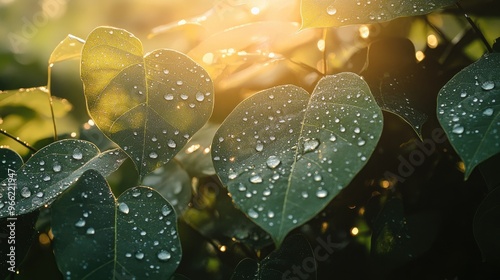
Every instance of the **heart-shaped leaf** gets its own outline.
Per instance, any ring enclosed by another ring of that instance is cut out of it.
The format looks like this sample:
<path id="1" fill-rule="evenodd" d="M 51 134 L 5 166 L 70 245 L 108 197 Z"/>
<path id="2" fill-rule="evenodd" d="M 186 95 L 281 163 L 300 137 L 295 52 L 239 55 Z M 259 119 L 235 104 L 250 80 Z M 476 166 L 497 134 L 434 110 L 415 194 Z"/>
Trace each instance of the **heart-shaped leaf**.
<path id="1" fill-rule="evenodd" d="M 89 113 L 103 133 L 116 143 L 128 154 L 135 164 L 141 177 L 172 159 L 194 133 L 201 128 L 211 115 L 213 107 L 213 87 L 212 82 L 205 70 L 184 54 L 171 50 L 156 50 L 143 56 L 142 43 L 126 30 L 106 27 L 96 28 L 89 36 L 82 51 L 81 74 Z"/>
<path id="2" fill-rule="evenodd" d="M 54 236 L 54 251 L 58 266 L 63 274 L 68 279 L 167 279 L 174 273 L 181 259 L 181 249 L 176 226 L 176 215 L 171 205 L 160 195 L 152 189 L 144 187 L 130 188 L 116 200 L 105 180 L 96 170 L 88 170 L 81 177 L 74 187 L 63 194 L 59 199 L 54 202 L 52 209 L 52 228 Z"/>
<path id="3" fill-rule="evenodd" d="M 316 279 L 316 262 L 314 254 L 308 241 L 301 235 L 293 235 L 286 239 L 281 247 L 277 251 L 273 252 L 259 263 L 251 259 L 245 259 L 240 262 L 232 275 L 231 280 L 264 280 L 287 279 L 307 279 Z"/>
<path id="4" fill-rule="evenodd" d="M 44 205 L 49 204 L 75 181 L 85 171 L 89 169 L 94 169 L 98 170 L 105 176 L 107 176 L 116 170 L 122 163 L 126 159 L 126 155 L 119 149 L 111 150 L 101 153 L 95 145 L 86 141 L 69 139 L 56 142 L 44 147 L 32 156 L 17 172 L 17 190 L 15 194 L 15 199 L 16 205 L 14 213 L 16 215 L 27 213 L 32 211 Z M 0 203 L 4 204 L 8 203 L 7 198 L 8 188 L 3 186 L 7 180 L 3 180 L 1 190 L 2 197 Z M 4 217 L 9 216 L 9 212 L 5 207 L 0 209 L 0 217 Z"/>
<path id="5" fill-rule="evenodd" d="M 363 167 L 373 151 L 381 134 L 383 119 L 381 111 L 370 92 L 367 84 L 358 76 L 352 73 L 343 73 L 338 75 L 328 76 L 320 80 L 311 97 L 305 90 L 292 85 L 280 86 L 257 93 L 240 104 L 227 118 L 216 133 L 212 146 L 212 155 L 215 168 L 221 180 L 227 187 L 235 203 L 255 222 L 269 233 L 278 245 L 282 242 L 288 232 L 313 217 L 327 205 L 353 178 Z"/>
<path id="6" fill-rule="evenodd" d="M 399 17 L 421 15 L 426 14 L 438 9 L 454 4 L 456 0 L 410 0 L 403 2 L 396 0 L 331 0 L 327 1 L 321 0 L 301 0 L 301 8 L 302 28 L 317 27 L 328 27 L 387 21 Z"/>
<path id="7" fill-rule="evenodd" d="M 466 180 L 476 166 L 492 156 L 500 152 L 500 53 L 492 53 L 486 55 L 479 60 L 460 71 L 440 90 L 437 101 L 438 105 L 437 112 L 439 122 L 445 131 L 450 142 L 465 164 L 465 178 Z"/>

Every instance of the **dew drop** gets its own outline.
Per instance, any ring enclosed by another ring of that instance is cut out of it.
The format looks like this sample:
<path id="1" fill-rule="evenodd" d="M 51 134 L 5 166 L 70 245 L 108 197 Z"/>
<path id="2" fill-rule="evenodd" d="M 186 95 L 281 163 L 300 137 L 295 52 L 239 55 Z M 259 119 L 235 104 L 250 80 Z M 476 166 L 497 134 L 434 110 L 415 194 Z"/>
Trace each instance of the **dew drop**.
<path id="1" fill-rule="evenodd" d="M 145 256 L 144 253 L 140 252 L 138 252 L 135 254 L 135 258 L 139 260 L 142 260 L 144 257 Z"/>
<path id="2" fill-rule="evenodd" d="M 76 228 L 77 227 L 84 227 L 86 223 L 85 220 L 81 219 L 79 220 L 75 223 Z"/>
<path id="3" fill-rule="evenodd" d="M 95 229 L 91 227 L 89 227 L 86 232 L 88 235 L 92 235 L 95 234 Z"/>
<path id="4" fill-rule="evenodd" d="M 455 125 L 452 130 L 453 133 L 458 134 L 462 134 L 464 131 L 464 127 L 460 125 Z"/>
<path id="5" fill-rule="evenodd" d="M 183 93 L 183 94 L 180 95 L 180 98 L 183 100 L 187 100 L 188 99 L 188 95 Z"/>
<path id="6" fill-rule="evenodd" d="M 119 208 L 120 212 L 125 213 L 123 214 L 128 214 L 130 210 L 127 204 L 123 202 L 122 201 L 119 205 Z"/>
<path id="7" fill-rule="evenodd" d="M 25 188 L 22 188 L 21 192 L 21 196 L 25 198 L 29 198 L 31 196 L 31 192 L 27 187 L 23 187 Z"/>
<path id="8" fill-rule="evenodd" d="M 62 166 L 57 162 L 55 162 L 52 169 L 53 169 L 54 172 L 60 172 L 62 168 Z"/>
<path id="9" fill-rule="evenodd" d="M 337 13 L 337 9 L 331 5 L 327 7 L 327 11 L 328 15 L 335 15 Z"/>
<path id="10" fill-rule="evenodd" d="M 248 210 L 248 213 L 249 217 L 253 218 L 254 219 L 258 218 L 259 214 L 253 209 L 252 208 Z"/>
<path id="11" fill-rule="evenodd" d="M 43 179 L 43 181 L 47 182 L 51 180 L 51 177 L 47 175 L 47 177 L 46 175 Z"/>
<path id="12" fill-rule="evenodd" d="M 276 168 L 281 162 L 276 156 L 269 156 L 266 162 L 267 166 L 272 169 Z"/>
<path id="13" fill-rule="evenodd" d="M 171 212 L 172 210 L 166 205 L 164 205 L 161 210 L 162 215 L 164 216 L 168 216 Z"/>
<path id="14" fill-rule="evenodd" d="M 302 197 L 304 198 L 308 198 L 309 195 L 308 194 L 306 191 L 303 191 L 301 194 Z"/>
<path id="15" fill-rule="evenodd" d="M 328 194 L 329 193 L 325 190 L 321 189 L 316 192 L 316 196 L 319 198 L 325 198 Z"/>
<path id="16" fill-rule="evenodd" d="M 164 75 L 165 74 L 169 74 L 169 70 L 168 69 L 164 69 L 166 70 L 163 70 Z"/>
<path id="17" fill-rule="evenodd" d="M 166 261 L 170 259 L 171 258 L 171 254 L 167 251 L 165 250 L 160 251 L 157 255 L 158 259 L 162 261 Z"/>
<path id="18" fill-rule="evenodd" d="M 335 142 L 337 138 L 335 137 L 337 136 L 333 135 L 328 139 L 332 142 Z"/>
<path id="19" fill-rule="evenodd" d="M 459 95 L 463 98 L 467 97 L 467 93 L 465 92 L 463 92 Z"/>
<path id="20" fill-rule="evenodd" d="M 179 80 L 175 83 L 180 86 L 183 85 L 183 81 Z"/>
<path id="21" fill-rule="evenodd" d="M 238 173 L 234 172 L 230 172 L 228 175 L 228 179 L 233 180 L 237 178 L 238 177 Z"/>
<path id="22" fill-rule="evenodd" d="M 238 190 L 242 192 L 247 190 L 246 189 L 246 188 L 244 184 L 240 183 L 238 187 Z"/>
<path id="23" fill-rule="evenodd" d="M 308 139 L 304 141 L 303 146 L 303 152 L 305 153 L 310 152 L 315 150 L 319 145 L 320 144 L 318 140 L 313 138 L 314 139 Z"/>
<path id="24" fill-rule="evenodd" d="M 318 182 L 322 180 L 322 176 L 319 174 L 315 174 L 314 177 L 314 181 Z"/>
<path id="25" fill-rule="evenodd" d="M 203 93 L 199 92 L 197 94 L 196 92 L 196 97 L 195 97 L 197 101 L 201 102 L 203 101 L 205 97 Z"/>
<path id="26" fill-rule="evenodd" d="M 261 176 L 257 175 L 253 175 L 255 176 L 250 177 L 250 179 L 249 179 L 251 183 L 257 184 L 258 183 L 262 183 L 263 180 Z"/>
<path id="27" fill-rule="evenodd" d="M 170 139 L 169 141 L 168 139 L 167 146 L 171 148 L 176 148 L 177 145 L 174 140 Z"/>
<path id="28" fill-rule="evenodd" d="M 259 142 L 258 144 L 257 142 L 256 148 L 255 146 L 256 151 L 261 152 L 263 149 L 263 144 Z"/>
<path id="29" fill-rule="evenodd" d="M 269 218 L 274 218 L 275 215 L 273 211 L 269 211 L 267 215 Z"/>
<path id="30" fill-rule="evenodd" d="M 152 159 L 156 159 L 158 156 L 158 154 L 154 152 L 151 152 L 149 155 L 150 158 Z"/>
<path id="31" fill-rule="evenodd" d="M 170 101 L 174 99 L 174 98 L 173 94 L 169 93 L 167 94 L 165 94 L 164 97 L 165 100 Z"/>
<path id="32" fill-rule="evenodd" d="M 495 86 L 494 82 L 492 81 L 486 81 L 481 84 L 481 88 L 484 90 L 490 90 L 494 88 Z"/>
<path id="33" fill-rule="evenodd" d="M 492 116 L 494 111 L 492 108 L 488 108 L 484 110 L 483 113 L 484 116 Z"/>
<path id="34" fill-rule="evenodd" d="M 75 149 L 74 149 L 72 157 L 77 160 L 83 159 L 82 158 L 83 156 L 81 151 L 79 151 L 81 150 L 77 148 Z"/>
<path id="35" fill-rule="evenodd" d="M 366 143 L 366 141 L 362 139 L 359 139 L 357 143 L 358 146 L 364 146 Z"/>

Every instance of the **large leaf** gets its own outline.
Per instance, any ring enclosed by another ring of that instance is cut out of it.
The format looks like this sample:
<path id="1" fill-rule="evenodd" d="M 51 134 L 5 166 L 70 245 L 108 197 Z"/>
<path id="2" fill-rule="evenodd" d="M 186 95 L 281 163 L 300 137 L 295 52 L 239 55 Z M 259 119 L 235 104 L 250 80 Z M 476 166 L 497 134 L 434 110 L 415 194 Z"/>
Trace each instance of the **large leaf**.
<path id="1" fill-rule="evenodd" d="M 367 84 L 358 76 L 352 73 L 343 73 L 338 75 L 328 76 L 320 80 L 311 96 L 303 89 L 290 85 L 276 87 L 258 93 L 241 103 L 222 124 L 216 134 L 212 147 L 212 154 L 215 168 L 222 182 L 226 185 L 236 204 L 256 223 L 271 234 L 277 245 L 281 243 L 289 231 L 310 219 L 325 207 L 353 178 L 365 164 L 376 146 L 382 130 L 382 113 L 371 94 Z"/>
<path id="2" fill-rule="evenodd" d="M 316 279 L 316 262 L 314 254 L 307 240 L 302 235 L 293 235 L 286 239 L 281 247 L 277 251 L 273 252 L 259 263 L 251 259 L 245 259 L 240 262 L 232 275 L 231 280 L 264 280 L 287 279 L 307 279 Z"/>
<path id="3" fill-rule="evenodd" d="M 302 28 L 317 27 L 328 27 L 367 23 L 371 23 L 385 21 L 400 17 L 420 15 L 426 14 L 438 9 L 451 5 L 457 1 L 453 0 L 410 0 L 402 2 L 397 0 L 331 0 L 327 1 L 323 0 L 301 0 L 301 8 Z"/>
<path id="4" fill-rule="evenodd" d="M 172 159 L 194 133 L 203 126 L 210 116 L 213 108 L 213 85 L 207 73 L 199 65 L 183 54 L 170 50 L 156 50 L 143 56 L 142 44 L 136 37 L 124 30 L 105 27 L 96 28 L 89 36 L 82 51 L 81 73 L 88 109 L 97 126 L 113 141 L 119 145 L 133 160 L 141 177 Z"/>
<path id="5" fill-rule="evenodd" d="M 497 267 L 500 265 L 500 256 L 498 253 L 500 249 L 500 241 L 498 237 L 500 233 L 500 226 L 499 222 L 500 216 L 500 188 L 497 187 L 487 195 L 487 196 L 481 203 L 478 208 L 473 221 L 473 229 L 474 235 L 482 254 L 484 260 Z"/>
<path id="6" fill-rule="evenodd" d="M 176 215 L 171 205 L 160 195 L 152 189 L 143 187 L 136 187 L 128 190 L 116 200 L 105 180 L 96 170 L 90 170 L 85 172 L 75 186 L 54 202 L 52 209 L 52 228 L 54 236 L 54 251 L 58 265 L 66 279 L 166 279 L 175 272 L 181 258 L 181 249 L 176 226 Z"/>
<path id="7" fill-rule="evenodd" d="M 465 178 L 466 180 L 476 166 L 492 156 L 500 152 L 500 53 L 491 53 L 465 68 L 453 77 L 440 91 L 438 97 L 438 120 L 445 131 L 452 145 L 465 164 Z"/>
<path id="8" fill-rule="evenodd" d="M 49 93 L 46 87 L 36 87 L 38 88 L 20 89 L 16 90 L 0 91 L 0 115 L 3 121 L 0 125 L 1 128 L 27 142 L 32 144 L 42 139 L 52 137 L 53 135 L 53 124 L 49 98 Z M 52 96 L 52 106 L 57 125 L 58 131 L 61 134 L 74 132 L 77 125 L 69 114 L 72 106 L 67 100 Z M 11 146 L 18 145 L 14 140 L 8 138 L 0 140 L 0 145 L 7 145 Z"/>
<path id="9" fill-rule="evenodd" d="M 49 204 L 75 181 L 78 179 L 83 172 L 89 169 L 97 169 L 105 176 L 107 176 L 117 169 L 122 163 L 126 159 L 126 155 L 119 149 L 109 150 L 101 154 L 95 145 L 87 141 L 75 140 L 69 140 L 62 140 L 51 144 L 36 152 L 17 172 L 17 190 L 15 194 L 15 199 L 16 205 L 14 213 L 16 215 L 27 213 L 32 211 L 44 205 Z M 1 189 L 2 198 L 0 203 L 6 204 L 8 189 L 3 185 L 7 181 L 3 180 Z M 9 211 L 5 207 L 0 209 L 0 217 L 5 217 L 10 215 Z"/>

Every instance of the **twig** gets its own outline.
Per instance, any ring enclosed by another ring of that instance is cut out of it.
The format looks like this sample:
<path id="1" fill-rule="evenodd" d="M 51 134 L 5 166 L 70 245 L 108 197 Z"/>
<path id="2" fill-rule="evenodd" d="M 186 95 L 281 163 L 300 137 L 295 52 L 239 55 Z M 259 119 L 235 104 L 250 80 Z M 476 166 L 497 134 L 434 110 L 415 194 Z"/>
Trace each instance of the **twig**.
<path id="1" fill-rule="evenodd" d="M 489 53 L 493 53 L 493 49 L 488 42 L 484 35 L 480 30 L 476 24 L 474 22 L 468 15 L 465 11 L 463 7 L 457 2 L 456 4 L 459 9 L 464 15 L 466 19 L 476 33 L 479 37 L 487 49 Z"/>
<path id="2" fill-rule="evenodd" d="M 29 145 L 28 143 L 19 139 L 19 137 L 16 137 L 12 135 L 3 129 L 0 129 L 0 133 L 3 134 L 8 137 L 12 139 L 30 150 L 35 153 L 37 152 L 37 150 Z"/>

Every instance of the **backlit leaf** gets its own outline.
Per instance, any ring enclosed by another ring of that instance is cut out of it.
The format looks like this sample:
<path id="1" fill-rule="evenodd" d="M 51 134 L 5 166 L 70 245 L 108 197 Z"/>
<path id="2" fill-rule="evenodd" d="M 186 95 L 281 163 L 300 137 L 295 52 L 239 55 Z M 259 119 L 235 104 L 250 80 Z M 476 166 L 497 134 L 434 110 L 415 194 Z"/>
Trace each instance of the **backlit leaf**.
<path id="1" fill-rule="evenodd" d="M 142 44 L 136 37 L 124 30 L 106 27 L 101 27 L 94 30 L 89 36 L 84 46 L 82 56 L 81 73 L 88 109 L 97 126 L 126 152 L 134 162 L 141 177 L 164 164 L 174 157 L 192 135 L 203 126 L 210 116 L 213 108 L 213 86 L 210 78 L 203 68 L 183 54 L 172 50 L 156 50 L 143 56 Z"/>

